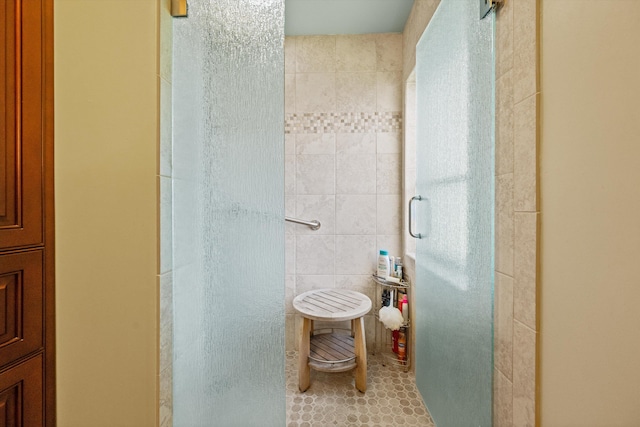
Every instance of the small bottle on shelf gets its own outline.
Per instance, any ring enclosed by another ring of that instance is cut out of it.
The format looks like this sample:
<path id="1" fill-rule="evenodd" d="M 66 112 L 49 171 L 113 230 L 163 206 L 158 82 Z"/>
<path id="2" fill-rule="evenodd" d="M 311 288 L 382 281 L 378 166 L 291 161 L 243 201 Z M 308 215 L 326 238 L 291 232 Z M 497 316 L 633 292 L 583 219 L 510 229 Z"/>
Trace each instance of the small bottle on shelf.
<path id="1" fill-rule="evenodd" d="M 395 277 L 402 279 L 403 277 L 403 269 L 402 258 L 398 257 L 396 257 L 395 262 Z"/>
<path id="2" fill-rule="evenodd" d="M 406 360 L 406 332 L 405 328 L 400 328 L 398 335 L 397 348 L 398 346 L 397 356 L 398 360 L 404 364 Z"/>
<path id="3" fill-rule="evenodd" d="M 390 265 L 388 253 L 386 250 L 380 250 L 379 253 L 376 273 L 379 278 L 386 279 L 390 274 Z"/>
<path id="4" fill-rule="evenodd" d="M 402 299 L 401 306 L 401 310 L 405 325 L 408 321 L 409 312 L 408 305 L 408 301 L 407 294 L 404 294 Z"/>

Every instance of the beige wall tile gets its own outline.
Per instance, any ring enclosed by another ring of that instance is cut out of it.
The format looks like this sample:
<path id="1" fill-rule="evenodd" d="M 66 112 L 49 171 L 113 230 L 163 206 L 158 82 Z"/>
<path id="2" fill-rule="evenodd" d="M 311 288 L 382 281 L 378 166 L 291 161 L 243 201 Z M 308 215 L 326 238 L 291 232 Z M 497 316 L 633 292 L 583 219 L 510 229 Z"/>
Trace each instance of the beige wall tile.
<path id="1" fill-rule="evenodd" d="M 376 111 L 376 73 L 358 72 L 336 73 L 336 110 L 339 112 L 372 112 Z"/>
<path id="2" fill-rule="evenodd" d="M 296 134 L 285 134 L 285 155 L 295 155 L 296 153 Z"/>
<path id="3" fill-rule="evenodd" d="M 382 112 L 393 112 L 402 110 L 402 86 L 401 82 L 402 72 L 377 72 L 377 111 Z"/>
<path id="4" fill-rule="evenodd" d="M 513 278 L 499 273 L 495 274 L 495 304 L 494 321 L 495 333 L 494 337 L 495 355 L 494 354 L 496 368 L 499 369 L 508 380 L 512 380 L 513 352 Z"/>
<path id="5" fill-rule="evenodd" d="M 159 427 L 173 427 L 173 381 L 172 383 L 173 373 L 171 368 L 170 368 L 160 372 L 159 392 Z"/>
<path id="6" fill-rule="evenodd" d="M 295 234 L 285 234 L 285 275 L 291 275 L 296 273 L 295 265 L 296 245 L 296 241 Z"/>
<path id="7" fill-rule="evenodd" d="M 343 154 L 337 157 L 336 177 L 336 194 L 376 194 L 376 154 Z"/>
<path id="8" fill-rule="evenodd" d="M 397 235 L 401 234 L 402 211 L 401 202 L 401 195 L 387 195 L 377 194 L 377 234 L 386 235 Z M 395 256 L 399 255 L 397 252 Z"/>
<path id="9" fill-rule="evenodd" d="M 297 275 L 334 275 L 335 248 L 335 236 L 331 235 L 296 235 L 296 271 Z M 297 291 L 301 283 L 297 279 L 296 283 Z"/>
<path id="10" fill-rule="evenodd" d="M 535 426 L 536 371 L 536 346 L 537 334 L 526 326 L 515 320 L 514 325 L 514 355 L 513 378 L 513 414 L 514 426 Z"/>
<path id="11" fill-rule="evenodd" d="M 394 256 L 398 256 L 402 255 L 402 236 L 398 234 L 396 235 L 384 235 L 378 234 L 376 241 L 376 250 L 373 251 L 377 258 L 377 250 L 384 249 L 388 251 L 389 255 Z M 370 273 L 373 273 L 374 271 L 375 264 L 374 264 Z"/>
<path id="12" fill-rule="evenodd" d="M 292 74 L 296 72 L 296 43 L 297 37 L 285 37 L 284 49 L 285 61 L 285 74 Z"/>
<path id="13" fill-rule="evenodd" d="M 494 372 L 494 398 L 493 402 L 494 408 L 494 418 L 493 425 L 496 427 L 513 427 L 513 387 L 511 381 L 503 375 L 497 368 Z"/>
<path id="14" fill-rule="evenodd" d="M 336 252 L 335 273 L 341 275 L 365 275 L 373 273 L 377 257 L 375 251 L 368 248 L 375 248 L 376 240 L 376 235 L 338 235 L 335 240 L 336 244 Z"/>
<path id="15" fill-rule="evenodd" d="M 299 235 L 307 234 L 314 235 L 331 235 L 336 233 L 336 196 L 332 194 L 327 195 L 297 195 L 296 200 L 296 212 L 294 216 L 298 218 L 320 221 L 321 225 L 320 229 L 314 230 L 305 225 L 296 224 L 292 224 L 295 228 L 295 233 Z"/>
<path id="16" fill-rule="evenodd" d="M 537 294 L 537 240 L 539 225 L 539 214 L 535 213 L 521 213 L 517 212 L 515 215 L 515 245 L 514 268 L 514 318 L 526 325 L 533 330 L 537 330 L 537 318 L 536 314 Z"/>
<path id="17" fill-rule="evenodd" d="M 381 132 L 376 134 L 377 146 L 377 154 L 397 154 L 402 153 L 402 132 Z"/>
<path id="18" fill-rule="evenodd" d="M 163 79 L 160 79 L 160 155 L 159 174 L 163 176 L 172 176 L 172 84 Z"/>
<path id="19" fill-rule="evenodd" d="M 506 275 L 513 276 L 514 266 L 514 221 L 513 198 L 513 174 L 497 175 L 495 189 L 496 193 L 495 228 L 495 269 L 500 272 Z"/>
<path id="20" fill-rule="evenodd" d="M 296 83 L 296 78 L 295 74 L 285 74 L 285 113 L 295 113 L 296 111 L 295 105 Z"/>
<path id="21" fill-rule="evenodd" d="M 162 372 L 167 370 L 172 371 L 173 343 L 173 274 L 170 272 L 159 276 L 160 313 L 160 338 L 159 361 L 159 371 Z"/>
<path id="22" fill-rule="evenodd" d="M 323 275 L 298 275 L 296 278 L 296 295 L 299 295 L 305 292 L 325 288 L 335 288 L 335 276 L 322 274 Z"/>
<path id="23" fill-rule="evenodd" d="M 537 142 L 538 134 L 537 117 L 538 99 L 539 95 L 534 95 L 515 105 L 514 110 L 514 210 L 519 211 L 534 212 L 538 210 L 537 183 Z"/>
<path id="24" fill-rule="evenodd" d="M 316 155 L 296 155 L 296 195 L 328 195 L 335 194 L 335 177 L 336 179 L 335 169 L 336 155 L 328 155 L 320 154 Z"/>
<path id="25" fill-rule="evenodd" d="M 336 73 L 296 73 L 296 79 L 295 92 L 296 110 L 298 113 L 311 112 L 333 112 L 336 108 Z"/>
<path id="26" fill-rule="evenodd" d="M 294 195 L 296 194 L 296 155 L 285 154 L 285 194 Z"/>
<path id="27" fill-rule="evenodd" d="M 336 135 L 329 133 L 311 133 L 307 134 L 297 134 L 296 139 L 296 154 L 335 154 L 336 150 Z"/>
<path id="28" fill-rule="evenodd" d="M 378 34 L 375 38 L 377 64 L 376 71 L 402 71 L 402 66 L 403 56 L 402 52 L 403 38 L 402 34 Z"/>
<path id="29" fill-rule="evenodd" d="M 336 234 L 351 235 L 360 235 L 358 234 L 372 235 L 376 235 L 376 195 L 338 195 L 336 198 L 335 210 L 336 220 Z"/>
<path id="30" fill-rule="evenodd" d="M 173 19 L 170 13 L 170 0 L 161 0 L 160 17 L 160 31 L 159 35 L 160 41 L 160 77 L 168 82 L 172 82 L 172 64 L 173 32 Z"/>
<path id="31" fill-rule="evenodd" d="M 160 194 L 160 273 L 165 273 L 169 271 L 173 268 L 173 234 L 172 185 L 171 179 L 167 177 L 162 176 L 158 177 Z"/>
<path id="32" fill-rule="evenodd" d="M 296 70 L 298 73 L 321 72 L 336 72 L 336 36 L 301 36 L 296 38 Z"/>
<path id="33" fill-rule="evenodd" d="M 285 194 L 285 216 L 294 217 L 296 216 L 296 208 L 297 196 L 293 194 Z M 289 235 L 291 234 L 295 234 L 296 224 L 289 222 L 285 222 L 285 234 Z"/>
<path id="34" fill-rule="evenodd" d="M 513 50 L 513 63 L 514 99 L 516 103 L 534 94 L 538 91 L 538 38 L 537 19 L 539 4 L 539 0 L 518 0 L 513 2 L 513 31 L 514 35 Z"/>
<path id="35" fill-rule="evenodd" d="M 513 172 L 514 164 L 514 113 L 513 90 L 512 72 L 508 71 L 496 81 L 496 115 L 495 130 L 496 158 L 495 163 L 496 175 L 500 175 Z"/>
<path id="36" fill-rule="evenodd" d="M 496 77 L 500 77 L 513 68 L 513 57 L 514 53 L 513 42 L 514 33 L 513 22 L 513 5 L 516 0 L 505 0 L 497 11 L 496 30 Z"/>
<path id="37" fill-rule="evenodd" d="M 401 194 L 402 183 L 401 180 L 401 175 L 402 159 L 400 154 L 377 154 L 377 179 L 376 186 L 378 194 Z"/>
<path id="38" fill-rule="evenodd" d="M 336 150 L 338 154 L 373 154 L 376 149 L 376 133 L 345 133 L 343 134 L 336 134 Z"/>
<path id="39" fill-rule="evenodd" d="M 340 72 L 343 71 L 353 72 L 357 71 L 364 72 L 372 72 L 376 71 L 376 43 L 375 36 L 371 35 L 338 35 L 336 38 L 336 71 Z"/>
<path id="40" fill-rule="evenodd" d="M 405 126 L 411 128 L 415 128 L 417 125 L 417 90 L 416 81 L 406 83 L 404 98 L 405 104 L 405 108 L 403 112 L 405 121 Z"/>

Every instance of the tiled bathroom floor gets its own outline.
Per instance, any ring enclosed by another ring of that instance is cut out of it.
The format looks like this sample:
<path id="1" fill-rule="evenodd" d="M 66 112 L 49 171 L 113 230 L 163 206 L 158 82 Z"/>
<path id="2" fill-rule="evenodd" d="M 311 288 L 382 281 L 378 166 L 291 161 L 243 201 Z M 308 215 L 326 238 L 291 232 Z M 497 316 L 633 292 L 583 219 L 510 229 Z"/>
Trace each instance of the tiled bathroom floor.
<path id="1" fill-rule="evenodd" d="M 297 385 L 297 352 L 287 352 L 286 375 L 287 427 L 368 426 L 384 427 L 393 426 L 409 426 L 434 427 L 433 421 L 424 406 L 416 388 L 414 376 L 410 373 L 405 373 L 391 367 L 382 365 L 380 356 L 368 355 L 368 374 L 367 391 L 363 394 L 354 388 L 354 371 L 342 373 L 327 373 L 311 371 L 311 387 L 304 393 L 299 392 Z"/>

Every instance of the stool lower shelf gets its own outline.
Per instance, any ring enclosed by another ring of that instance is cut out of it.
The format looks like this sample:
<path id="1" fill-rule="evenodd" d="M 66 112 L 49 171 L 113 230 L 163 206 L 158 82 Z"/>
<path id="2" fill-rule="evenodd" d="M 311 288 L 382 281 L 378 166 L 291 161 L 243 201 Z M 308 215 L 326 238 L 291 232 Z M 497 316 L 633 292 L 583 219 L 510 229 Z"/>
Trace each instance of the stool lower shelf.
<path id="1" fill-rule="evenodd" d="M 315 370 L 325 372 L 344 372 L 356 368 L 356 356 L 354 350 L 354 338 L 350 335 L 334 332 L 313 335 L 310 340 L 309 366 Z"/>

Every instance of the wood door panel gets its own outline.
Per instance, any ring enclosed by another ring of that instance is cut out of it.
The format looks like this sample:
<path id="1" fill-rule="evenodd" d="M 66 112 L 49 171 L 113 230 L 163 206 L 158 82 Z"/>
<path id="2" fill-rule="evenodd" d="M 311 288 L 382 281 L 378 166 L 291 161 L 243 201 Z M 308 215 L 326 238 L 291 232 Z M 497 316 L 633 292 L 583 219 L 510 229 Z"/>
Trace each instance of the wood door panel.
<path id="1" fill-rule="evenodd" d="M 54 267 L 53 126 L 53 0 L 0 0 L 0 426 L 56 426 L 55 405 L 55 312 Z"/>
<path id="2" fill-rule="evenodd" d="M 0 6 L 0 248 L 20 247 L 43 244 L 43 187 L 42 178 L 43 151 L 42 136 L 43 129 L 42 118 L 43 99 L 42 66 L 42 37 L 41 8 L 39 2 L 16 0 L 5 0 Z"/>
<path id="3" fill-rule="evenodd" d="M 0 305 L 0 348 L 0 367 L 10 362 L 42 348 L 43 344 L 43 274 L 42 270 L 43 260 L 43 250 L 34 251 L 0 256 Z"/>
<path id="4" fill-rule="evenodd" d="M 38 355 L 10 369 L 0 373 L 0 427 L 36 427 L 44 425 L 43 372 L 43 363 L 42 356 Z"/>

